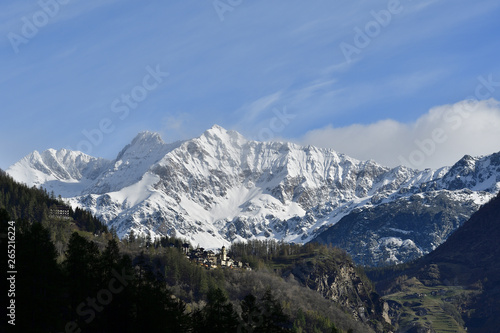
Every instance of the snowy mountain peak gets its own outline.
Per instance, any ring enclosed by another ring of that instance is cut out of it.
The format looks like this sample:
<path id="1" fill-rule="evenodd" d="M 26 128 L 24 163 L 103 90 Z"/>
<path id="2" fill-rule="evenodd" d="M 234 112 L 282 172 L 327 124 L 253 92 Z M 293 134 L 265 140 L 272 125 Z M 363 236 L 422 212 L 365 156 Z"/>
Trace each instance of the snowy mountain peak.
<path id="1" fill-rule="evenodd" d="M 217 124 L 214 124 L 211 128 L 204 132 L 213 132 L 226 133 L 227 131 L 226 129 L 221 126 Z"/>
<path id="2" fill-rule="evenodd" d="M 145 131 L 140 133 L 133 139 L 131 143 L 126 146 L 117 156 L 116 160 L 122 160 L 126 155 L 131 156 L 135 156 L 135 158 L 143 157 L 153 151 L 162 150 L 166 145 L 159 134 L 154 132 Z"/>
<path id="3" fill-rule="evenodd" d="M 441 188 L 458 189 L 462 189 L 466 188 L 485 191 L 496 191 L 500 186 L 500 152 L 488 156 L 478 157 L 473 157 L 469 155 L 466 155 L 451 167 L 447 173 L 437 182 Z"/>
<path id="4" fill-rule="evenodd" d="M 39 154 L 38 150 L 31 153 L 9 168 L 8 171 L 13 172 L 16 170 L 20 172 L 24 171 L 29 173 L 33 170 L 40 172 L 41 174 L 45 174 L 45 180 L 49 178 L 56 180 L 64 180 L 69 181 L 73 180 L 77 181 L 84 177 L 85 172 L 90 164 L 97 163 L 104 161 L 103 159 L 98 159 L 90 156 L 83 153 L 64 149 L 57 150 L 53 149 L 48 149 Z M 44 179 L 40 179 L 40 181 L 44 181 Z"/>
<path id="5" fill-rule="evenodd" d="M 81 152 L 64 149 L 57 150 L 53 149 L 49 149 L 41 153 L 35 151 L 25 157 L 7 169 L 7 171 L 14 179 L 32 186 L 38 186 L 42 185 L 49 190 L 53 190 L 58 193 L 64 196 L 73 196 L 79 194 L 86 185 L 96 179 L 107 166 L 110 162 L 104 159 L 92 157 Z"/>
<path id="6" fill-rule="evenodd" d="M 162 139 L 159 133 L 156 132 L 144 131 L 142 132 L 141 132 L 132 140 L 132 144 L 165 144 L 165 143 Z"/>
<path id="7" fill-rule="evenodd" d="M 216 142 L 221 143 L 230 144 L 240 146 L 246 143 L 247 141 L 241 134 L 233 130 L 228 130 L 218 125 L 213 125 L 209 130 L 205 131 L 199 139 L 201 140 L 205 139 L 207 143 L 212 144 Z"/>
<path id="8" fill-rule="evenodd" d="M 111 161 L 94 158 L 81 153 L 64 150 L 48 150 L 42 153 L 34 152 L 7 170 L 17 180 L 32 185 L 41 185 L 63 196 L 74 206 L 81 206 L 90 210 L 110 226 L 115 226 L 121 237 L 133 230 L 139 234 L 180 236 L 207 248 L 229 244 L 233 241 L 256 238 L 265 239 L 271 238 L 293 242 L 305 242 L 311 240 L 323 229 L 338 222 L 353 211 L 395 202 L 403 206 L 409 198 L 436 197 L 439 190 L 454 200 L 472 201 L 470 210 L 500 188 L 500 154 L 482 158 L 464 158 L 451 168 L 420 171 L 404 167 L 390 168 L 382 166 L 373 161 L 360 161 L 330 149 L 325 149 L 285 142 L 260 142 L 248 140 L 237 132 L 215 125 L 196 138 L 169 144 L 163 141 L 158 133 L 141 132 Z M 449 191 L 458 191 L 456 196 Z"/>

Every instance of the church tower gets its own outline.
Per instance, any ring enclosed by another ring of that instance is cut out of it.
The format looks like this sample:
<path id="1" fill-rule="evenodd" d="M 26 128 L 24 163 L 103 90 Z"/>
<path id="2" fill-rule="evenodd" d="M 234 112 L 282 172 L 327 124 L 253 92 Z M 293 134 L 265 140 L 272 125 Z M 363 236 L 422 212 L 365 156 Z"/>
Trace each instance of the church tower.
<path id="1" fill-rule="evenodd" d="M 222 261 L 226 261 L 227 259 L 227 255 L 225 246 L 223 246 L 221 250 L 221 259 Z"/>

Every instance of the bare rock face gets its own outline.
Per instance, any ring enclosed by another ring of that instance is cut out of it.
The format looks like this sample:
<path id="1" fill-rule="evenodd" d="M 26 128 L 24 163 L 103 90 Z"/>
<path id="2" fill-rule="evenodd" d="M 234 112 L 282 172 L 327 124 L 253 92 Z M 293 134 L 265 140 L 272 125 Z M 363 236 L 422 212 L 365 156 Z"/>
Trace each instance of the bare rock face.
<path id="1" fill-rule="evenodd" d="M 391 202 L 356 210 L 343 218 L 335 225 L 320 233 L 313 241 L 336 246 L 344 249 L 350 253 L 354 261 L 363 265 L 380 266 L 403 262 L 416 259 L 432 251 L 441 244 L 481 206 L 473 198 L 467 199 L 468 194 L 460 190 L 454 192 L 446 191 L 436 191 L 400 198 Z M 457 196 L 464 194 L 462 198 L 457 201 Z M 488 193 L 483 196 L 489 197 Z"/>
<path id="2" fill-rule="evenodd" d="M 283 273 L 284 277 L 288 277 L 291 275 L 303 285 L 322 294 L 325 298 L 330 299 L 344 308 L 352 314 L 356 320 L 367 322 L 373 319 L 379 322 L 391 323 L 388 317 L 388 306 L 371 287 L 367 279 L 362 277 L 357 271 L 351 260 L 343 253 L 339 250 L 336 256 L 324 256 L 317 259 L 305 260 L 297 264 L 292 268 Z"/>

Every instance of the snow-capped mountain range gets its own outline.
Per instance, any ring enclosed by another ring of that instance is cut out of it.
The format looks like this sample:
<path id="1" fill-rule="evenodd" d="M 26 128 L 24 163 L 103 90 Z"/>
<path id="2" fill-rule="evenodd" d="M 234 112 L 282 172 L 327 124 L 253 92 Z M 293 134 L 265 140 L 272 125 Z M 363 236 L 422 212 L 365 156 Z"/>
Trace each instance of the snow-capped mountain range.
<path id="1" fill-rule="evenodd" d="M 85 207 L 115 229 L 121 238 L 133 230 L 137 234 L 164 235 L 176 235 L 206 248 L 221 247 L 234 241 L 255 238 L 267 238 L 302 243 L 310 241 L 349 214 L 417 196 L 429 198 L 445 192 L 453 201 L 470 208 L 470 215 L 500 190 L 500 154 L 479 158 L 465 157 L 452 167 L 420 171 L 401 166 L 394 168 L 384 167 L 373 161 L 359 161 L 331 150 L 282 142 L 260 142 L 248 140 L 238 133 L 215 125 L 198 138 L 167 144 L 156 133 L 142 132 L 111 161 L 64 149 L 32 153 L 10 167 L 7 171 L 14 179 L 32 186 L 41 186 L 60 195 L 73 206 Z M 403 232 L 393 226 L 396 248 L 408 246 Z M 418 244 L 411 239 L 416 252 L 428 253 L 429 244 Z M 468 218 L 468 212 L 458 217 L 457 227 Z M 389 258 L 397 262 L 405 259 Z"/>

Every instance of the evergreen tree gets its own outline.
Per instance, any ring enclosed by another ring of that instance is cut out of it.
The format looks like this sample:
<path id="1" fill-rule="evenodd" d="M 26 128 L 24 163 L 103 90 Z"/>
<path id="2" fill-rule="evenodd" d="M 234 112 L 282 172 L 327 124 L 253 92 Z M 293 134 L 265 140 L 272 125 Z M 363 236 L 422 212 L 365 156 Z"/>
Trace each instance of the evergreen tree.
<path id="1" fill-rule="evenodd" d="M 263 322 L 255 332 L 268 332 L 272 333 L 285 332 L 291 332 L 291 323 L 289 318 L 285 314 L 281 305 L 277 299 L 273 295 L 269 288 L 265 293 L 261 301 L 262 310 L 263 312 Z"/>
<path id="2" fill-rule="evenodd" d="M 154 266 L 150 259 L 143 253 L 136 259 L 137 275 L 137 279 L 135 285 L 136 324 L 136 331 L 159 332 L 185 332 L 189 331 L 190 323 L 189 316 L 186 315 L 186 308 L 184 303 L 173 296 L 167 288 L 163 277 L 156 273 Z"/>
<path id="3" fill-rule="evenodd" d="M 249 294 L 242 300 L 241 305 L 242 312 L 241 315 L 242 322 L 240 326 L 242 332 L 254 332 L 257 328 L 263 324 L 262 312 L 257 303 L 257 299 L 253 294 Z"/>
<path id="4" fill-rule="evenodd" d="M 16 234 L 16 270 L 20 273 L 16 274 L 16 315 L 18 319 L 16 325 L 22 332 L 47 332 L 56 330 L 62 322 L 60 305 L 62 300 L 61 286 L 62 282 L 62 274 L 56 261 L 57 253 L 51 240 L 49 231 L 39 223 L 33 223 L 27 232 Z"/>
<path id="5" fill-rule="evenodd" d="M 107 245 L 100 257 L 99 263 L 100 265 L 100 272 L 103 282 L 108 281 L 113 277 L 113 270 L 119 270 L 120 267 L 118 265 L 120 261 L 121 257 L 120 251 L 118 246 L 118 242 L 114 239 L 109 240 Z"/>
<path id="6" fill-rule="evenodd" d="M 95 297 L 101 286 L 101 280 L 99 274 L 99 261 L 100 253 L 95 243 L 87 240 L 75 232 L 71 237 L 68 244 L 68 248 L 64 265 L 68 287 L 70 308 L 70 319 L 76 321 L 83 326 L 89 324 L 96 318 L 90 314 L 85 316 L 78 315 L 78 307 L 84 305 L 86 301 L 89 297 Z"/>
<path id="7" fill-rule="evenodd" d="M 110 291 L 112 297 L 108 304 L 106 304 L 102 311 L 96 319 L 95 325 L 107 332 L 133 332 L 134 318 L 133 320 L 134 308 L 134 281 L 121 281 L 116 278 L 121 275 L 131 276 L 134 275 L 131 261 L 129 257 L 120 255 L 117 239 L 110 239 L 106 247 L 99 257 L 99 271 L 100 285 Z"/>
<path id="8" fill-rule="evenodd" d="M 128 236 L 128 242 L 132 244 L 135 243 L 136 239 L 136 238 L 135 234 L 133 230 L 131 230 Z"/>
<path id="9" fill-rule="evenodd" d="M 203 311 L 204 330 L 200 332 L 236 332 L 238 328 L 239 324 L 238 316 L 232 305 L 219 287 L 214 289 L 210 289 L 207 296 L 207 304 Z"/>

